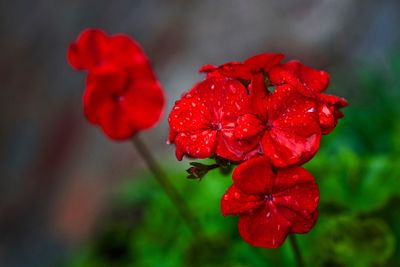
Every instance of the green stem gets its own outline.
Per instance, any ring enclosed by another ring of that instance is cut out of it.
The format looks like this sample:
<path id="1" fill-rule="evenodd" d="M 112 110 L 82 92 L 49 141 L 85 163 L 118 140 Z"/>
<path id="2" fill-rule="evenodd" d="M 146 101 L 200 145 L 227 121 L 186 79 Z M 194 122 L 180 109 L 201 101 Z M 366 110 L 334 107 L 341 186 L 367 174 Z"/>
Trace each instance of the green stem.
<path id="1" fill-rule="evenodd" d="M 183 198 L 175 187 L 169 180 L 166 174 L 158 164 L 145 144 L 141 140 L 138 135 L 131 140 L 133 144 L 145 162 L 149 170 L 151 171 L 158 182 L 177 210 L 180 215 L 194 236 L 198 239 L 202 238 L 202 233 L 201 229 L 200 224 L 196 218 L 191 212 L 189 208 L 186 204 L 186 200 Z"/>
<path id="2" fill-rule="evenodd" d="M 298 267 L 305 267 L 305 265 L 301 254 L 300 251 L 298 244 L 294 235 L 292 233 L 289 237 L 290 242 L 295 258 L 296 262 Z"/>

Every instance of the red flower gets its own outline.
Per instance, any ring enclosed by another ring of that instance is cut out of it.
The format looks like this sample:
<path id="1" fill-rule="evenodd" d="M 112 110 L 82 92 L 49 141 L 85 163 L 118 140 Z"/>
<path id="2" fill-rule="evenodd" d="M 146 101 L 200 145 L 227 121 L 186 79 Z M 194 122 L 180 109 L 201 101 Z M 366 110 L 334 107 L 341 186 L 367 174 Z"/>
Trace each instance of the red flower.
<path id="1" fill-rule="evenodd" d="M 101 30 L 89 29 L 81 33 L 76 43 L 71 44 L 68 51 L 68 58 L 70 65 L 79 70 L 89 70 L 83 100 L 84 112 L 89 122 L 100 126 L 108 137 L 115 140 L 123 140 L 131 138 L 138 131 L 150 128 L 158 122 L 161 116 L 164 104 L 164 98 L 162 90 L 151 68 L 149 61 L 139 45 L 128 36 L 120 34 L 108 36 Z"/>
<path id="2" fill-rule="evenodd" d="M 283 169 L 273 170 L 267 158 L 262 157 L 252 159 L 241 164 L 234 170 L 233 177 L 233 184 L 226 192 L 221 200 L 221 208 L 223 216 L 230 215 L 239 215 L 238 229 L 240 234 L 245 241 L 254 246 L 259 246 L 269 248 L 277 248 L 282 244 L 288 234 L 301 233 L 307 233 L 314 225 L 318 217 L 317 207 L 319 200 L 319 192 L 318 187 L 312 175 L 302 168 L 297 166 Z"/>
<path id="3" fill-rule="evenodd" d="M 259 144 L 258 140 L 239 140 L 235 137 L 234 132 L 238 117 L 250 112 L 250 98 L 245 87 L 237 80 L 217 76 L 210 77 L 196 85 L 191 91 L 183 96 L 181 100 L 177 101 L 168 119 L 171 129 L 170 142 L 174 142 L 176 146 L 176 156 L 180 161 L 185 154 L 190 157 L 199 158 L 206 158 L 212 156 L 214 153 L 221 157 L 234 161 L 241 161 L 246 159 L 259 152 Z"/>
<path id="4" fill-rule="evenodd" d="M 317 107 L 319 115 L 320 126 L 323 134 L 329 134 L 335 127 L 339 118 L 343 118 L 343 114 L 339 109 L 348 105 L 345 99 L 336 96 L 323 94 L 322 93 L 327 87 L 329 83 L 329 74 L 323 71 L 313 69 L 304 65 L 298 61 L 291 61 L 284 64 L 275 65 L 269 72 L 269 80 L 274 85 L 289 84 L 293 86 L 305 96 L 313 98 L 317 100 Z"/>
<path id="5" fill-rule="evenodd" d="M 262 146 L 264 155 L 270 158 L 274 166 L 279 167 L 284 167 L 296 164 L 303 164 L 312 158 L 319 148 L 321 133 L 316 110 L 316 105 L 315 101 L 300 94 L 293 86 L 287 85 L 278 86 L 273 93 L 268 93 L 263 82 L 263 77 L 261 82 L 254 79 L 250 87 L 250 93 L 252 97 L 252 106 L 253 112 L 248 114 L 243 115 L 238 119 L 235 131 L 235 136 L 241 140 L 246 140 L 256 138 L 260 135 L 262 136 Z"/>

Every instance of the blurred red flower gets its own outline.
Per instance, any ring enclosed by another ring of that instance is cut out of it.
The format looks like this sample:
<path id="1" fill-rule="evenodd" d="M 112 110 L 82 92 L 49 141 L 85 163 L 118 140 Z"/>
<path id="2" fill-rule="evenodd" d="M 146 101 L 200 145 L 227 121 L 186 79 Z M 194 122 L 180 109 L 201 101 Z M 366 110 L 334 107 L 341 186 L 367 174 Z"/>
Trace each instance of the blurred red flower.
<path id="1" fill-rule="evenodd" d="M 109 36 L 99 29 L 87 29 L 80 34 L 76 42 L 71 44 L 67 54 L 68 60 L 72 67 L 78 70 L 88 70 L 88 75 L 83 100 L 84 113 L 89 122 L 100 126 L 106 135 L 113 140 L 125 140 L 130 138 L 137 132 L 154 126 L 160 119 L 165 102 L 162 89 L 154 74 L 148 59 L 138 44 L 128 36 L 121 34 Z"/>
<path id="2" fill-rule="evenodd" d="M 273 170 L 267 158 L 263 157 L 259 157 L 247 161 L 241 164 L 234 170 L 233 177 L 233 184 L 224 195 L 221 200 L 221 210 L 223 215 L 239 215 L 239 219 L 238 226 L 240 234 L 245 241 L 254 246 L 259 246 L 269 248 L 277 248 L 282 244 L 288 234 L 301 233 L 307 233 L 315 224 L 318 217 L 318 213 L 317 208 L 319 200 L 319 192 L 318 187 L 312 175 L 302 168 L 297 166 L 283 169 Z"/>

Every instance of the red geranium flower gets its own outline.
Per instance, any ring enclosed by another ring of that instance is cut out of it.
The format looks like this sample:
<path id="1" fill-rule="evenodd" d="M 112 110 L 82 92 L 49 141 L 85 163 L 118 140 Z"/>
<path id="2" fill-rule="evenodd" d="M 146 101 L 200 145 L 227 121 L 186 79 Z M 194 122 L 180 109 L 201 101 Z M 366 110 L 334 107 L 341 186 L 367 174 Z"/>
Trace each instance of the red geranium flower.
<path id="1" fill-rule="evenodd" d="M 197 158 L 206 158 L 212 156 L 214 153 L 221 157 L 234 161 L 242 161 L 258 153 L 260 148 L 258 140 L 238 140 L 234 134 L 237 119 L 242 115 L 250 112 L 250 98 L 246 88 L 243 84 L 236 80 L 228 78 L 214 76 L 216 77 L 210 77 L 196 85 L 191 91 L 183 96 L 181 100 L 177 101 L 168 119 L 171 129 L 170 142 L 174 142 L 176 146 L 176 156 L 180 161 L 185 154 L 190 157 Z"/>
<path id="2" fill-rule="evenodd" d="M 290 61 L 284 64 L 275 65 L 270 71 L 268 76 L 270 81 L 273 85 L 289 84 L 293 86 L 304 95 L 316 99 L 318 104 L 317 108 L 318 110 L 321 129 L 323 134 L 328 134 L 334 129 L 337 124 L 338 119 L 343 117 L 343 113 L 338 109 L 347 106 L 347 101 L 343 98 L 331 95 L 321 94 L 327 87 L 329 83 L 329 74 L 324 71 L 313 69 L 304 65 L 298 61 Z"/>
<path id="3" fill-rule="evenodd" d="M 319 148 L 321 133 L 316 110 L 316 104 L 314 100 L 306 97 L 299 93 L 293 86 L 287 85 L 278 86 L 273 93 L 268 93 L 264 83 L 263 77 L 259 77 L 258 82 L 255 78 L 250 86 L 250 94 L 252 98 L 252 112 L 241 116 L 237 122 L 237 126 L 235 130 L 235 136 L 241 140 L 247 140 L 262 135 L 262 142 L 263 154 L 271 159 L 272 163 L 277 167 L 284 167 L 296 164 L 303 164 L 312 158 Z"/>
<path id="4" fill-rule="evenodd" d="M 288 234 L 301 233 L 307 233 L 315 224 L 318 217 L 317 207 L 319 200 L 319 192 L 318 187 L 312 175 L 302 168 L 297 166 L 283 169 L 273 170 L 268 159 L 264 157 L 254 158 L 241 164 L 234 170 L 233 177 L 233 184 L 224 195 L 221 200 L 221 208 L 223 216 L 230 215 L 239 215 L 238 228 L 240 234 L 245 241 L 254 246 L 259 246 L 269 248 L 277 248 L 282 244 Z"/>
<path id="5" fill-rule="evenodd" d="M 128 36 L 120 34 L 108 36 L 102 31 L 97 29 L 88 29 L 81 33 L 76 43 L 71 44 L 68 50 L 68 61 L 76 70 L 89 70 L 83 100 L 84 112 L 89 122 L 100 126 L 108 137 L 115 140 L 124 140 L 130 138 L 137 132 L 154 126 L 160 120 L 164 104 L 164 98 L 162 90 L 152 70 L 148 59 L 137 43 Z"/>

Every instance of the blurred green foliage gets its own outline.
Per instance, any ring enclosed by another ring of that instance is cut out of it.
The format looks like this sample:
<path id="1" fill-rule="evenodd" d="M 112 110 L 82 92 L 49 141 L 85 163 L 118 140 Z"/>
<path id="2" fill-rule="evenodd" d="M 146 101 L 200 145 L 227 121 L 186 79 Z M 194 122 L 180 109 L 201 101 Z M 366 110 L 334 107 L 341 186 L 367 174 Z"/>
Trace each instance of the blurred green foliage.
<path id="1" fill-rule="evenodd" d="M 350 106 L 344 110 L 346 116 L 331 135 L 324 136 L 320 151 L 305 167 L 316 177 L 321 190 L 320 215 L 318 223 L 308 235 L 297 235 L 301 251 L 308 266 L 400 266 L 400 80 L 400 54 L 393 56 L 390 63 L 383 67 L 365 67 L 350 76 L 354 81 L 353 95 L 348 95 Z M 293 255 L 288 241 L 279 249 L 271 250 L 251 247 L 240 238 L 237 231 L 237 217 L 222 217 L 219 208 L 220 198 L 231 183 L 230 177 L 213 170 L 200 182 L 185 179 L 188 162 L 168 168 L 171 179 L 186 198 L 188 204 L 201 221 L 209 240 L 194 240 L 169 200 L 149 174 L 145 173 L 127 181 L 115 193 L 113 208 L 108 217 L 100 226 L 94 239 L 86 247 L 75 254 L 68 266 L 72 267 L 95 266 L 159 266 L 168 267 L 191 266 L 227 266 L 231 267 L 260 266 L 295 266 Z M 340 81 L 334 86 L 340 86 Z"/>

